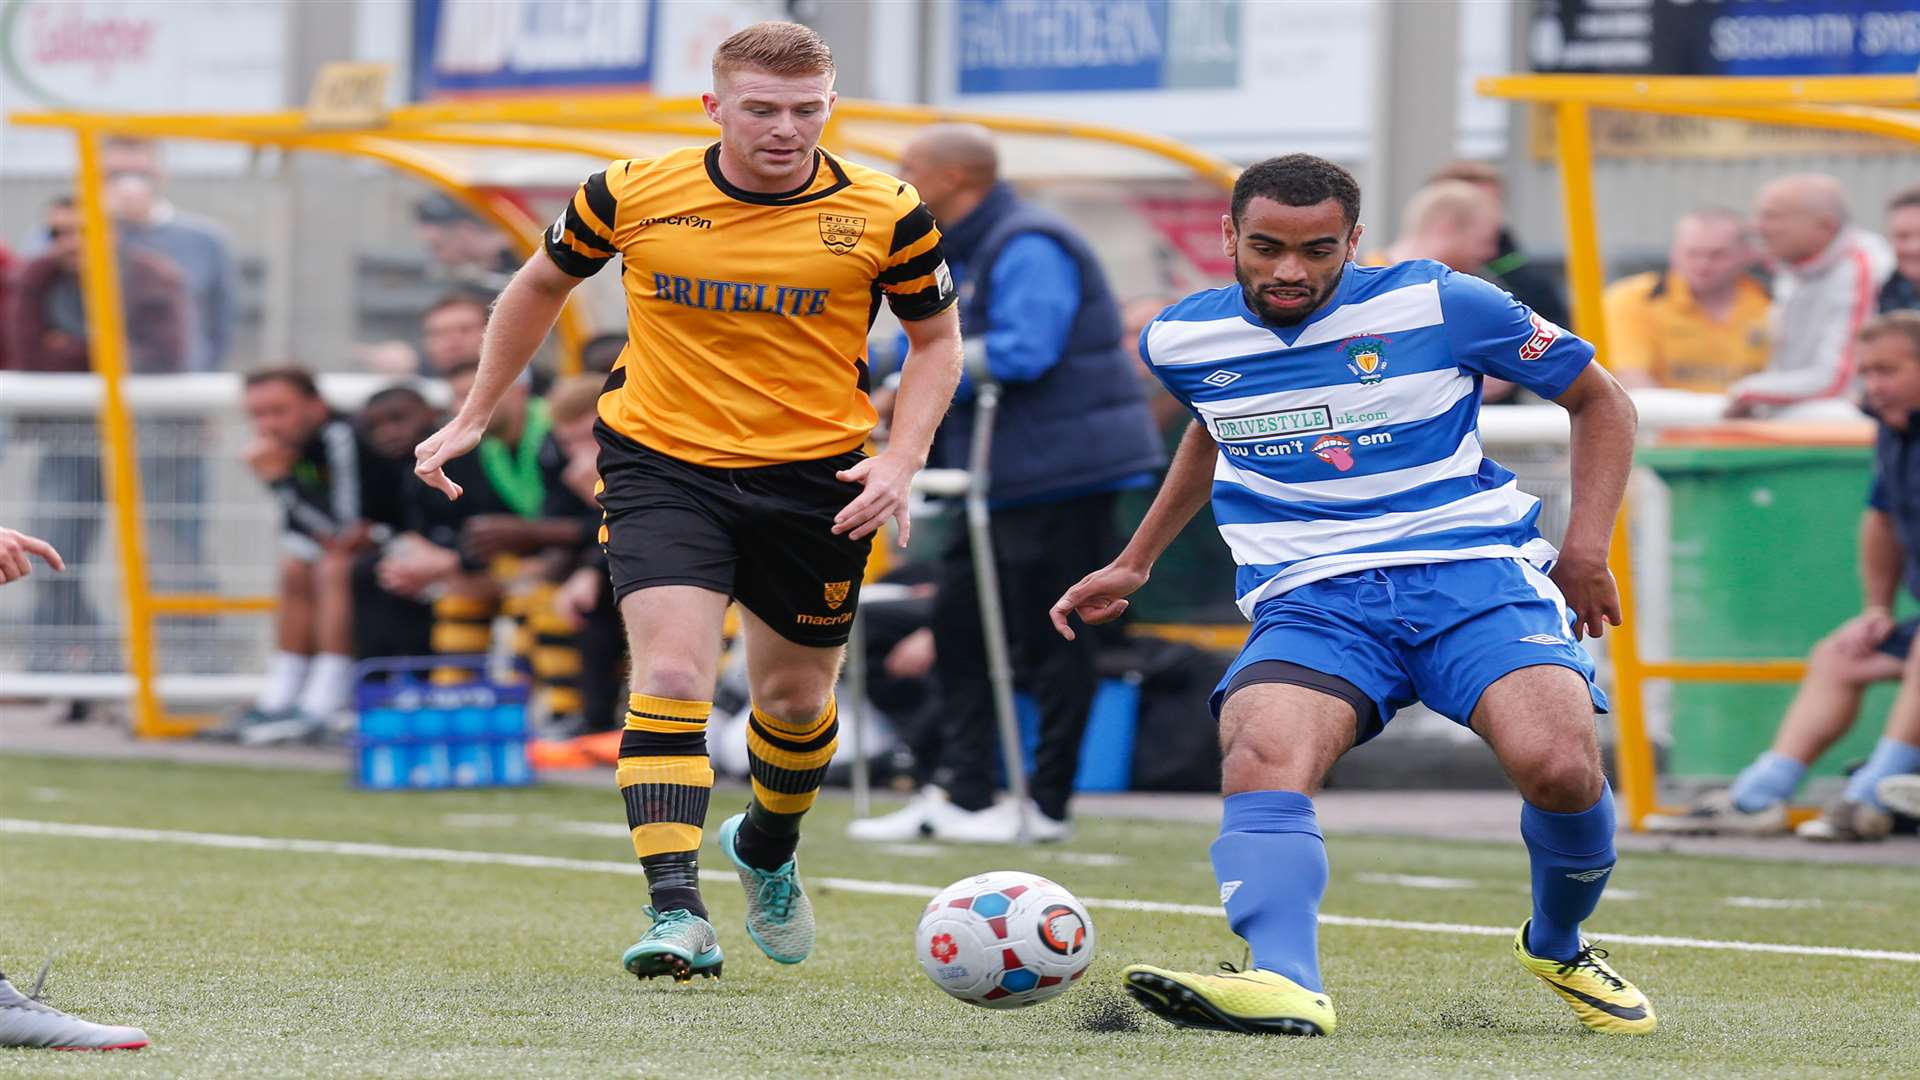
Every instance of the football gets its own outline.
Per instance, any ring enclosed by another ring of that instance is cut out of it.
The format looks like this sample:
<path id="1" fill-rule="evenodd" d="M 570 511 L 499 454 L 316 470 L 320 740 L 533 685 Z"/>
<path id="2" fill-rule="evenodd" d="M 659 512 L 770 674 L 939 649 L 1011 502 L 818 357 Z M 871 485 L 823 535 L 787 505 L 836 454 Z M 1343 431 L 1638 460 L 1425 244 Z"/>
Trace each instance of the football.
<path id="1" fill-rule="evenodd" d="M 1086 908 L 1065 888 L 1045 878 L 1019 871 L 996 871 L 964 879 L 941 891 L 927 904 L 916 933 L 916 955 L 929 978 L 947 994 L 970 1004 L 995 1010 L 1035 1005 L 1058 996 L 1084 975 L 1094 955 L 1095 929 Z"/>

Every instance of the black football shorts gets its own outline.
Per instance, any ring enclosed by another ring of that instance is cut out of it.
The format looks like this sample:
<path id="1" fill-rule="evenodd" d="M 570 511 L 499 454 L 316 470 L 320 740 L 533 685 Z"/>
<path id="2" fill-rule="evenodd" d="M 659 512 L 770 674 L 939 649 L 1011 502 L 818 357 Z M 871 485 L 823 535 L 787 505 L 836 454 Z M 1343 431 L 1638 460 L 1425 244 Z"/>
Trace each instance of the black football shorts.
<path id="1" fill-rule="evenodd" d="M 596 424 L 605 526 L 603 541 L 616 600 L 642 588 L 674 584 L 698 586 L 729 595 L 788 640 L 805 646 L 834 647 L 847 642 L 872 539 L 853 540 L 830 532 L 836 514 L 862 492 L 862 485 L 840 481 L 836 475 L 864 458 L 858 450 L 830 458 L 737 469 L 707 467 L 685 462 L 646 447 L 600 423 Z"/>

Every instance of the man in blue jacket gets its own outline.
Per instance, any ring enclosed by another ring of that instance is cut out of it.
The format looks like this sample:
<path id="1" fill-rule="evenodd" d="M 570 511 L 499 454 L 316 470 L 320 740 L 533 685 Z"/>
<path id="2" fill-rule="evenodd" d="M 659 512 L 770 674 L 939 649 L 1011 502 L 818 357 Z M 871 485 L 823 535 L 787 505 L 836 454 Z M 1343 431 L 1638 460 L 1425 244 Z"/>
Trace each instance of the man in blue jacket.
<path id="1" fill-rule="evenodd" d="M 1042 719 L 1027 811 L 1029 836 L 1056 841 L 1069 835 L 1068 806 L 1080 744 L 1097 683 L 1092 648 L 1051 634 L 1045 602 L 1119 550 L 1114 511 L 1117 492 L 1151 485 L 1164 458 L 1137 374 L 1134 343 L 1124 338 L 1120 308 L 1091 247 L 1065 219 L 1024 201 L 999 177 L 996 145 L 985 128 L 937 124 L 918 135 L 903 152 L 899 174 L 916 188 L 940 225 L 950 268 L 958 280 L 970 370 L 981 354 L 1004 393 L 994 426 L 990 486 L 994 544 L 1007 625 L 1020 682 L 1038 701 Z M 931 833 L 955 841 L 1012 842 L 1018 835 L 1018 807 L 993 801 L 997 745 L 973 562 L 965 530 L 955 530 L 946 553 L 933 623 L 943 714 L 942 763 L 951 774 L 945 794 L 932 789 L 899 814 L 861 824 L 854 835 L 876 839 Z M 965 467 L 974 433 L 974 387 L 964 379 L 933 447 L 930 466 Z"/>

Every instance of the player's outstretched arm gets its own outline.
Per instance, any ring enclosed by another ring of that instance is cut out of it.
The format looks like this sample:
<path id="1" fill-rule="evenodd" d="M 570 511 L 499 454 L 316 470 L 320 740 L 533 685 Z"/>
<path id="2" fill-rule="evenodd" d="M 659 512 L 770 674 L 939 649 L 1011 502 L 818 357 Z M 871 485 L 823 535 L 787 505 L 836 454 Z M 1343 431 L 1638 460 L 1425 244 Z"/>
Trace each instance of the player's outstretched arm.
<path id="1" fill-rule="evenodd" d="M 1551 574 L 1575 615 L 1575 634 L 1600 638 L 1608 624 L 1619 626 L 1622 618 L 1617 590 L 1607 559 L 1612 533 L 1630 474 L 1638 414 L 1629 395 L 1599 363 L 1589 363 L 1568 389 L 1554 400 L 1569 412 L 1571 423 L 1571 511 L 1559 558 Z"/>
<path id="2" fill-rule="evenodd" d="M 1049 615 L 1057 632 L 1070 641 L 1076 636 L 1068 617 L 1077 612 L 1087 624 L 1104 623 L 1122 615 L 1130 604 L 1126 597 L 1146 583 L 1156 560 L 1210 497 L 1218 445 L 1203 425 L 1194 421 L 1183 435 L 1161 488 L 1126 548 L 1112 563 L 1088 575 L 1068 590 L 1053 606 Z"/>
<path id="3" fill-rule="evenodd" d="M 454 500 L 461 495 L 461 487 L 447 478 L 442 470 L 445 464 L 469 452 L 479 444 L 498 402 L 515 382 L 556 322 L 573 288 L 582 280 L 561 270 L 544 251 L 537 251 L 515 275 L 497 299 L 486 328 L 479 366 L 471 391 L 450 422 L 416 447 L 416 475 Z"/>
<path id="4" fill-rule="evenodd" d="M 30 557 L 37 555 L 56 571 L 63 571 L 65 567 L 61 556 L 53 546 L 46 541 L 0 526 L 0 585 L 24 578 L 31 572 Z"/>
<path id="5" fill-rule="evenodd" d="M 899 520 L 899 547 L 906 548 L 910 534 L 909 500 L 912 478 L 925 464 L 932 439 L 953 397 L 962 370 L 962 348 L 957 307 L 950 306 L 938 315 L 902 323 L 909 345 L 895 401 L 887 450 L 837 474 L 842 481 L 862 484 L 864 491 L 837 514 L 832 531 L 859 540 L 873 533 L 891 518 Z"/>

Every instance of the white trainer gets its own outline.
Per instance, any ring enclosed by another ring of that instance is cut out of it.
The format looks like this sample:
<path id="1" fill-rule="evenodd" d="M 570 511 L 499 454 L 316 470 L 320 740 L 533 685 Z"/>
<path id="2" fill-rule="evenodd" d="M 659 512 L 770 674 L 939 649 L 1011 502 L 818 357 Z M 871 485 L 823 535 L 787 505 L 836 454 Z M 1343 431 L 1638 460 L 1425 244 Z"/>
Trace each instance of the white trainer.
<path id="1" fill-rule="evenodd" d="M 976 812 L 956 811 L 959 816 L 933 823 L 933 835 L 936 840 L 958 843 L 991 844 L 1013 844 L 1021 841 L 1019 805 L 1010 799 L 1004 799 L 989 808 Z M 1060 842 L 1070 838 L 1073 830 L 1071 821 L 1048 818 L 1030 798 L 1025 805 L 1026 842 Z"/>
<path id="2" fill-rule="evenodd" d="M 878 817 L 858 819 L 848 824 L 847 833 L 851 839 L 868 842 L 902 842 L 922 839 L 933 834 L 937 822 L 951 821 L 967 813 L 951 804 L 944 790 L 933 784 L 921 789 L 902 809 Z"/>
<path id="3" fill-rule="evenodd" d="M 1920 774 L 1909 773 L 1886 777 L 1876 785 L 1875 794 L 1881 803 L 1890 810 L 1906 816 L 1920 818 Z"/>
<path id="4" fill-rule="evenodd" d="M 1648 832 L 1682 835 L 1731 835 L 1754 836 L 1786 835 L 1789 831 L 1786 803 L 1782 802 L 1772 804 L 1758 811 L 1743 811 L 1735 805 L 1728 790 L 1711 792 L 1677 814 L 1649 814 L 1642 823 Z"/>
<path id="5" fill-rule="evenodd" d="M 150 1042 L 144 1031 L 133 1027 L 98 1024 L 83 1020 L 46 1004 L 41 997 L 47 972 L 44 967 L 31 992 L 23 995 L 4 977 L 0 977 L 0 1047 L 39 1048 L 61 1050 L 138 1050 Z"/>

